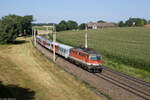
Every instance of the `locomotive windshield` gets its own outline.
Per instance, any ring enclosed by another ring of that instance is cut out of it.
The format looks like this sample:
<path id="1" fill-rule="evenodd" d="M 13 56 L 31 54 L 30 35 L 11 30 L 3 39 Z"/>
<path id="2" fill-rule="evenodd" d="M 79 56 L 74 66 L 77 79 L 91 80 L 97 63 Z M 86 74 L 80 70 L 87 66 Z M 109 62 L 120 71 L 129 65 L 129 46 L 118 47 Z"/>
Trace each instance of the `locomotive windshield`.
<path id="1" fill-rule="evenodd" d="M 96 61 L 97 60 L 101 60 L 101 56 L 90 56 L 90 59 Z"/>

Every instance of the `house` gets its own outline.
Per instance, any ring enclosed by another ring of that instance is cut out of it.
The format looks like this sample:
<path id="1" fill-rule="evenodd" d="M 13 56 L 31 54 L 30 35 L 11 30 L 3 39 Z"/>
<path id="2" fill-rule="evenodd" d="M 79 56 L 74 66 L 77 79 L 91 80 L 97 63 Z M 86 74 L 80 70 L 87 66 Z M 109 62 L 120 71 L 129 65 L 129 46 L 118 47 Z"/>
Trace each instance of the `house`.
<path id="1" fill-rule="evenodd" d="M 144 26 L 147 28 L 150 28 L 150 24 L 148 24 Z"/>
<path id="2" fill-rule="evenodd" d="M 112 23 L 96 23 L 90 22 L 87 24 L 89 30 L 90 29 L 96 29 L 109 28 L 114 28 L 118 27 L 116 24 Z"/>

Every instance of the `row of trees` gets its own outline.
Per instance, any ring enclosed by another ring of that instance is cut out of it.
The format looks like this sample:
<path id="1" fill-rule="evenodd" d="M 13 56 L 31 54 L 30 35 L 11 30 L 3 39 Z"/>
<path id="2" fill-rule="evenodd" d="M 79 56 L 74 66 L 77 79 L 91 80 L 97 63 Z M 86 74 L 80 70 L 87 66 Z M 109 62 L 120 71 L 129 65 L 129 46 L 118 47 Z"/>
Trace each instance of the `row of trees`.
<path id="1" fill-rule="evenodd" d="M 9 16 L 5 16 L 0 19 L 0 43 L 4 44 L 5 43 L 9 43 L 14 41 L 17 37 L 17 36 L 21 35 L 20 36 L 28 35 L 32 34 L 32 23 L 31 23 L 33 20 L 33 16 L 31 15 L 24 16 L 22 17 L 23 16 L 11 15 L 7 15 Z"/>
<path id="2" fill-rule="evenodd" d="M 79 28 L 78 27 L 78 26 L 77 22 L 71 20 L 67 21 L 63 20 L 57 25 L 56 26 L 56 30 L 59 31 L 70 30 Z"/>
<path id="3" fill-rule="evenodd" d="M 148 22 L 146 19 L 138 18 L 129 18 L 129 19 L 124 22 L 125 21 L 121 21 L 118 23 L 114 23 L 120 27 L 128 27 L 139 26 L 143 26 L 147 24 L 148 23 L 150 23 L 150 19 Z M 106 21 L 100 20 L 98 21 L 96 22 L 98 23 L 108 23 Z"/>
<path id="4" fill-rule="evenodd" d="M 143 26 L 150 22 L 150 21 L 145 20 L 147 19 L 135 18 L 130 18 L 124 22 L 122 21 L 121 20 L 118 24 L 119 27 L 126 27 L 139 26 Z"/>
<path id="5" fill-rule="evenodd" d="M 76 29 L 85 29 L 85 25 L 87 24 L 83 23 L 78 26 L 77 22 L 71 20 L 67 21 L 63 20 L 58 24 L 56 26 L 56 30 L 59 31 L 71 30 Z"/>
<path id="6" fill-rule="evenodd" d="M 83 23 L 79 25 L 78 26 L 77 22 L 71 20 L 67 21 L 63 20 L 58 24 L 56 26 L 57 31 L 63 31 L 68 30 L 79 29 L 83 30 L 81 29 L 85 29 L 85 25 L 87 24 Z M 150 23 L 150 19 L 148 22 L 146 19 L 138 18 L 129 18 L 129 19 L 125 21 L 126 22 L 121 21 L 118 23 L 115 24 L 118 25 L 120 27 L 128 27 L 139 26 L 143 26 L 147 24 L 148 23 Z M 98 23 L 108 23 L 106 21 L 100 20 L 98 21 L 96 22 Z"/>

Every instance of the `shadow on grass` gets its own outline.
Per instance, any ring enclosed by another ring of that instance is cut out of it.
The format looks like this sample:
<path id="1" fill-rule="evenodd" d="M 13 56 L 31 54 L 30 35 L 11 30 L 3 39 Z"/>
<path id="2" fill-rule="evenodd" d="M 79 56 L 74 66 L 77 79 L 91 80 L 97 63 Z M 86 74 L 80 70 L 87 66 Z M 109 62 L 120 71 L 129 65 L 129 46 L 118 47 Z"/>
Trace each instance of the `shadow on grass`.
<path id="1" fill-rule="evenodd" d="M 33 100 L 34 98 L 35 92 L 27 88 L 23 88 L 15 85 L 3 85 L 1 81 L 0 82 L 0 99 L 5 98 L 6 98 L 6 100 L 10 98 L 13 100 Z"/>
<path id="2" fill-rule="evenodd" d="M 24 40 L 17 40 L 12 43 L 13 44 L 17 45 L 27 43 L 30 41 Z"/>

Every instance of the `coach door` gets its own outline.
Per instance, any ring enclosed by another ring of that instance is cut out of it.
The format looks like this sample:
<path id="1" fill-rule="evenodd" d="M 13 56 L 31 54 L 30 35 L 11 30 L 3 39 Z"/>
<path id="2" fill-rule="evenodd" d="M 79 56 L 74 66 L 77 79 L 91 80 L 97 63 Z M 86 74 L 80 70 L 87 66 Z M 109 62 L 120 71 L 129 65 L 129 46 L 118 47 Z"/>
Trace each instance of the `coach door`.
<path id="1" fill-rule="evenodd" d="M 55 50 L 56 54 L 58 50 L 58 46 L 56 45 L 55 45 Z M 52 43 L 51 48 L 52 52 L 54 48 L 53 49 L 54 45 Z"/>

